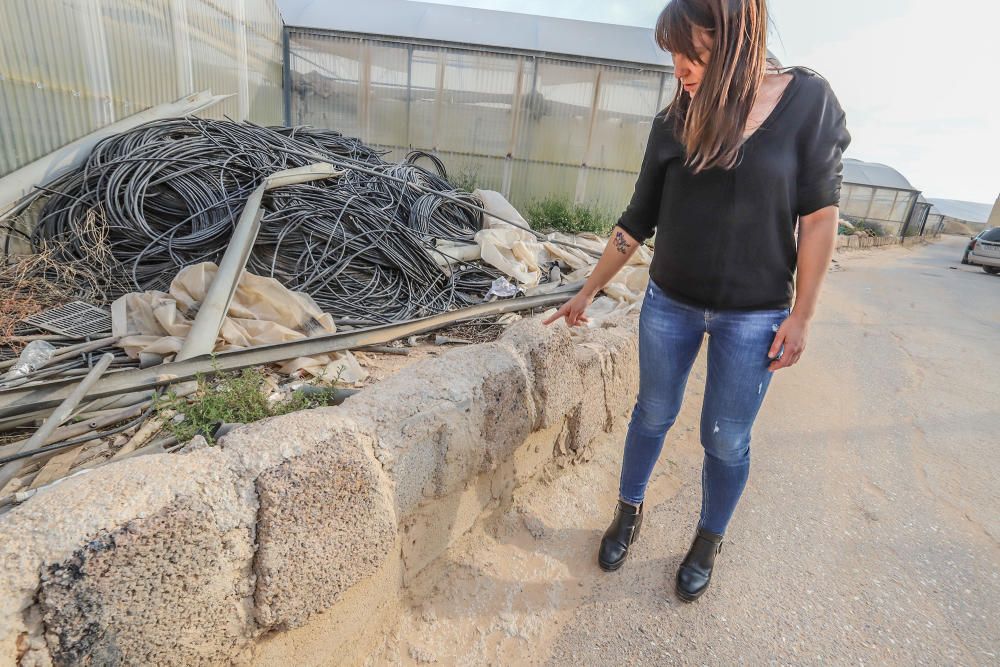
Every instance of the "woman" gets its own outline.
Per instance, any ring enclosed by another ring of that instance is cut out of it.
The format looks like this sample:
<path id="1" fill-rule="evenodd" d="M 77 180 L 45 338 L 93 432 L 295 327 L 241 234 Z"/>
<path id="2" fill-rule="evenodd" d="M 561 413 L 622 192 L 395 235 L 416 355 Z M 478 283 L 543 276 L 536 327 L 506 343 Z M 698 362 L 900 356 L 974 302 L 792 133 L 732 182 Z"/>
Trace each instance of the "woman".
<path id="1" fill-rule="evenodd" d="M 640 389 L 625 441 L 619 500 L 613 520 L 601 542 L 598 559 L 603 570 L 617 570 L 623 563 L 641 528 L 645 490 L 666 435 L 679 410 L 690 370 L 706 333 L 708 337 L 708 368 L 701 422 L 701 440 L 704 450 L 701 511 L 693 542 L 676 575 L 676 591 L 681 600 L 694 601 L 706 591 L 725 533 L 748 478 L 751 429 L 774 372 L 795 364 L 805 349 L 809 325 L 835 243 L 843 152 L 850 141 L 843 112 L 825 79 L 805 69 L 778 70 L 767 62 L 767 0 L 672 0 L 660 14 L 655 33 L 659 46 L 672 54 L 679 88 L 670 106 L 655 117 L 633 196 L 595 270 L 579 293 L 546 322 L 564 317 L 570 326 L 588 321 L 584 313 L 594 296 L 656 230 L 650 281 L 639 318 Z"/>

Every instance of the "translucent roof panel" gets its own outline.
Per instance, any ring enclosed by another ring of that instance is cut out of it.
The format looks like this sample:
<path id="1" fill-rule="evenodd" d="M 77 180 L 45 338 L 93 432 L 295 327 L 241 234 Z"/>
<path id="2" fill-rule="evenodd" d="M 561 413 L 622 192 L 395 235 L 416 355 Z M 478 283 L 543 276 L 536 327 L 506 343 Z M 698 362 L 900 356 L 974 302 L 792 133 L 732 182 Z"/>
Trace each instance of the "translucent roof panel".
<path id="1" fill-rule="evenodd" d="M 332 2 L 328 0 L 277 0 L 285 25 L 293 27 L 430 40 L 600 59 L 666 67 L 672 64 L 671 57 L 656 46 L 652 29 L 591 22 L 403 0 L 365 0 L 350 3 Z"/>
<path id="2" fill-rule="evenodd" d="M 929 200 L 933 205 L 934 211 L 948 217 L 969 222 L 984 224 L 988 222 L 993 206 L 989 204 L 947 199 L 933 198 Z"/>
<path id="3" fill-rule="evenodd" d="M 845 183 L 865 185 L 873 187 L 882 187 L 918 191 L 900 172 L 884 164 L 867 162 L 849 158 L 843 160 L 844 166 L 843 179 Z"/>

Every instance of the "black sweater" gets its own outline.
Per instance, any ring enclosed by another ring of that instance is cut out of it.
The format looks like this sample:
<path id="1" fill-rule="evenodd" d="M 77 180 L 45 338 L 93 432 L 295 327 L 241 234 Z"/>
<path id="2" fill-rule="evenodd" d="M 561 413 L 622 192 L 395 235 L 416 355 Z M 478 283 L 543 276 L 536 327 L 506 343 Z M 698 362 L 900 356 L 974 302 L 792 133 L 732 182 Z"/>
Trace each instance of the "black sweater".
<path id="1" fill-rule="evenodd" d="M 694 306 L 717 309 L 767 309 L 791 306 L 797 255 L 795 229 L 798 217 L 838 203 L 842 176 L 842 154 L 850 142 L 844 113 L 826 80 L 806 69 L 792 69 L 793 76 L 768 119 L 744 142 L 739 163 L 731 170 L 712 168 L 695 175 L 684 163 L 685 151 L 663 111 L 655 117 L 632 200 L 617 224 L 640 242 L 656 234 L 650 277 L 669 296 Z"/>

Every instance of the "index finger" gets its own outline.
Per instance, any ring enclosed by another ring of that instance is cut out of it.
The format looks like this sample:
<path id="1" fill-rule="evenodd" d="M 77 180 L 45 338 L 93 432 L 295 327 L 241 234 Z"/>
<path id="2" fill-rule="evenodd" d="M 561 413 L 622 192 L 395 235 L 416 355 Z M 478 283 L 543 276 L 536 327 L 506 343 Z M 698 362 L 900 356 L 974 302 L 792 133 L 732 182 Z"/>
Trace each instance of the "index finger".
<path id="1" fill-rule="evenodd" d="M 561 318 L 565 316 L 565 313 L 563 312 L 563 308 L 561 308 L 548 318 L 543 321 L 543 325 L 547 325 L 551 324 Z"/>

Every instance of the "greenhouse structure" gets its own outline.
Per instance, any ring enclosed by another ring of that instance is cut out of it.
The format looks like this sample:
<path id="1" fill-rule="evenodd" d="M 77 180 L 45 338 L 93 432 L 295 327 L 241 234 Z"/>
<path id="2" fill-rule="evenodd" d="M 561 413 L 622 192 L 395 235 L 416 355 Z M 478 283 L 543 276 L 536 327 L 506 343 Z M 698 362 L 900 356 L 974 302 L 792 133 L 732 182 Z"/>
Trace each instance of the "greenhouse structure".
<path id="1" fill-rule="evenodd" d="M 653 30 L 426 3 L 382 0 L 359 3 L 346 13 L 334 3 L 305 0 L 278 0 L 285 24 L 286 118 L 290 123 L 332 127 L 389 150 L 395 159 L 414 149 L 431 151 L 442 157 L 454 181 L 500 191 L 517 206 L 552 195 L 599 206 L 617 215 L 630 198 L 654 115 L 668 103 L 676 90 L 669 56 L 656 47 Z"/>
<path id="2" fill-rule="evenodd" d="M 0 178 L 88 134 L 157 106 L 206 90 L 229 96 L 200 115 L 270 124 L 281 123 L 282 23 L 275 0 L 63 0 L 58 2 L 0 1 L 0 25 L 18 27 L 4 32 L 4 46 L 0 58 Z"/>
<path id="3" fill-rule="evenodd" d="M 923 234 L 931 204 L 921 198 L 921 193 L 900 172 L 886 165 L 845 158 L 840 207 L 842 216 L 846 219 L 878 224 L 891 235 L 911 236 Z"/>
<path id="4" fill-rule="evenodd" d="M 227 98 L 198 114 L 264 124 L 308 125 L 336 130 L 384 150 L 390 159 L 401 160 L 414 149 L 440 156 L 456 186 L 498 190 L 522 210 L 533 201 L 552 197 L 588 205 L 613 221 L 629 201 L 654 115 L 668 104 L 676 90 L 670 57 L 656 46 L 652 29 L 397 0 L 367 0 L 344 11 L 343 4 L 317 0 L 65 0 L 57 6 L 21 0 L 0 4 L 0 19 L 11 25 L 46 26 L 58 37 L 40 41 L 29 31 L 14 31 L 0 66 L 0 111 L 6 118 L 0 140 L 0 193 L 11 199 L 34 185 L 23 170 L 77 140 L 203 90 Z M 878 223 L 890 234 L 915 235 L 934 228 L 940 219 L 928 216 L 930 205 L 900 173 L 888 166 L 846 159 L 841 207 L 844 217 Z"/>
<path id="5" fill-rule="evenodd" d="M 939 221 L 943 226 L 956 223 L 964 225 L 974 232 L 979 232 L 988 227 L 993 206 L 989 204 L 958 200 L 934 198 L 930 200 L 932 205 L 931 214 L 935 221 Z"/>

